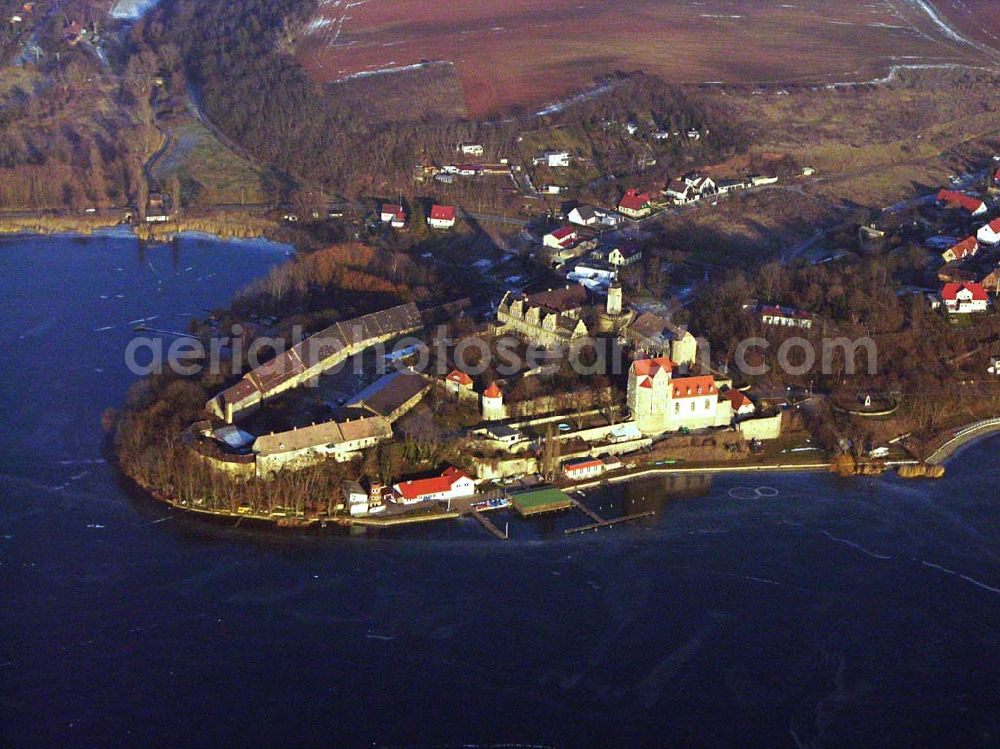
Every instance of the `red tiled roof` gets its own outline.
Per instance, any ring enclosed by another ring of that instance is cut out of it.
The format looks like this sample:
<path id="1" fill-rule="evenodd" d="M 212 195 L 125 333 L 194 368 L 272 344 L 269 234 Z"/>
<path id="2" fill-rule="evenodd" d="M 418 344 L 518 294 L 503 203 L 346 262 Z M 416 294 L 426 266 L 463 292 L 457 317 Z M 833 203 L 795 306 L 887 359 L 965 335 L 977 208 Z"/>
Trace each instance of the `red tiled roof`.
<path id="1" fill-rule="evenodd" d="M 381 209 L 381 214 L 389 214 L 396 215 L 401 214 L 403 210 L 400 205 L 388 204 L 384 204 Z"/>
<path id="2" fill-rule="evenodd" d="M 997 218 L 987 224 L 988 227 L 995 233 L 1000 234 L 1000 218 Z"/>
<path id="3" fill-rule="evenodd" d="M 619 207 L 635 211 L 641 210 L 649 205 L 652 199 L 651 195 L 645 192 L 641 193 L 636 188 L 629 188 L 619 203 Z"/>
<path id="4" fill-rule="evenodd" d="M 645 376 L 650 377 L 654 376 L 661 369 L 667 370 L 668 374 L 672 373 L 674 366 L 673 362 L 667 357 L 661 357 L 652 359 L 640 359 L 633 362 L 633 366 L 636 376 L 641 377 Z"/>
<path id="5" fill-rule="evenodd" d="M 446 379 L 464 386 L 472 385 L 473 381 L 469 375 L 461 371 L 456 369 L 449 374 Z"/>
<path id="6" fill-rule="evenodd" d="M 484 392 L 484 397 L 491 398 L 498 398 L 502 397 L 502 392 L 494 381 Z"/>
<path id="7" fill-rule="evenodd" d="M 962 208 L 970 213 L 974 213 L 982 209 L 985 205 L 982 200 L 964 194 L 956 191 L 942 189 L 938 194 L 937 198 L 938 202 L 949 206 L 957 206 Z"/>
<path id="8" fill-rule="evenodd" d="M 988 301 L 988 294 L 985 288 L 981 284 L 975 283 L 949 283 L 942 288 L 941 295 L 942 299 L 946 301 L 956 301 L 958 295 L 961 290 L 965 289 L 971 292 L 973 301 Z"/>
<path id="9" fill-rule="evenodd" d="M 969 237 L 951 248 L 950 249 L 959 260 L 967 256 L 975 254 L 978 250 L 979 246 L 976 237 Z"/>
<path id="10" fill-rule="evenodd" d="M 674 389 L 673 398 L 686 398 L 717 394 L 713 376 L 709 375 L 674 379 L 672 383 Z"/>
<path id="11" fill-rule="evenodd" d="M 551 236 L 560 241 L 577 233 L 575 229 L 571 227 L 563 227 L 551 232 L 550 236 Z"/>
<path id="12" fill-rule="evenodd" d="M 584 458 L 568 461 L 563 465 L 563 468 L 566 473 L 580 471 L 585 469 L 604 466 L 604 462 L 599 459 L 588 457 L 589 458 Z"/>
<path id="13" fill-rule="evenodd" d="M 737 411 L 747 405 L 752 405 L 752 403 L 746 395 L 739 391 L 734 389 L 730 389 L 724 394 L 727 399 L 731 401 L 733 409 Z"/>
<path id="14" fill-rule="evenodd" d="M 1000 169 L 998 169 L 995 174 L 994 177 L 994 181 L 999 182 L 1000 182 Z"/>
<path id="15" fill-rule="evenodd" d="M 400 493 L 404 499 L 412 500 L 424 496 L 439 494 L 450 490 L 456 481 L 462 478 L 470 478 L 465 472 L 451 466 L 443 472 L 441 476 L 404 482 L 398 485 Z"/>
<path id="16" fill-rule="evenodd" d="M 435 205 L 431 207 L 430 218 L 434 220 L 451 221 L 455 220 L 456 216 L 456 210 L 454 206 L 447 206 Z"/>

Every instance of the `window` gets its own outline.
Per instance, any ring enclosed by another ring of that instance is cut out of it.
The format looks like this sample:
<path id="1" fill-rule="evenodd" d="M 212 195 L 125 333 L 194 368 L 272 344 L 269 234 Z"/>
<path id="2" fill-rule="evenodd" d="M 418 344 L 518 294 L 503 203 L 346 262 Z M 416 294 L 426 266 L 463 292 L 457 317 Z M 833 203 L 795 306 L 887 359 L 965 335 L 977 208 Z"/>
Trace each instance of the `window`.
<path id="1" fill-rule="evenodd" d="M 692 413 L 696 411 L 696 404 L 693 400 L 691 403 L 691 409 Z"/>
<path id="2" fill-rule="evenodd" d="M 676 403 L 675 404 L 675 414 L 679 414 L 680 412 L 680 408 L 681 404 L 678 402 Z"/>

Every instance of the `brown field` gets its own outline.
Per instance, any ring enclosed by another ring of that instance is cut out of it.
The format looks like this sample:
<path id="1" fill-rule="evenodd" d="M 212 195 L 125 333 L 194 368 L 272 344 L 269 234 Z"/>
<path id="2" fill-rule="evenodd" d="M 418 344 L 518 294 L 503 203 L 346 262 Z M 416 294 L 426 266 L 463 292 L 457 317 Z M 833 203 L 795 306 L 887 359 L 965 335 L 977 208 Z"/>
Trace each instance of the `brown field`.
<path id="1" fill-rule="evenodd" d="M 446 61 L 454 64 L 469 116 L 481 116 L 518 106 L 539 107 L 590 87 L 595 79 L 618 70 L 644 70 L 678 83 L 728 82 L 823 83 L 866 80 L 882 76 L 894 64 L 982 64 L 981 56 L 972 46 L 948 38 L 912 0 L 704 0 L 696 3 L 685 0 L 511 0 L 473 3 L 455 0 L 369 0 L 359 3 L 329 3 L 300 38 L 298 57 L 321 81 L 337 81 L 356 74 L 412 65 L 425 61 Z M 953 24 L 959 4 L 992 6 L 996 0 L 946 0 L 956 4 L 946 16 Z"/>

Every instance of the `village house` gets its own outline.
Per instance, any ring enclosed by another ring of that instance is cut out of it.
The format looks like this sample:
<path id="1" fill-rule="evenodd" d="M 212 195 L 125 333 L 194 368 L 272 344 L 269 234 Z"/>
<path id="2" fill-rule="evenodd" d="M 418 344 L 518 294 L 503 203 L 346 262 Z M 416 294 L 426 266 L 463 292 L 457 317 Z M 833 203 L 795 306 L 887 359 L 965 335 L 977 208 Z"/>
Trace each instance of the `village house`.
<path id="1" fill-rule="evenodd" d="M 480 156 L 484 156 L 485 152 L 484 146 L 480 144 L 465 144 L 463 143 L 458 146 L 456 150 L 463 155 Z"/>
<path id="2" fill-rule="evenodd" d="M 763 306 L 760 311 L 760 316 L 761 322 L 765 325 L 773 326 L 794 327 L 805 329 L 811 329 L 813 325 L 813 319 L 808 313 L 801 311 L 779 306 Z"/>
<path id="3" fill-rule="evenodd" d="M 644 255 L 641 248 L 630 246 L 620 248 L 616 247 L 608 253 L 608 261 L 610 265 L 617 267 L 628 267 L 640 261 Z"/>
<path id="4" fill-rule="evenodd" d="M 428 219 L 428 224 L 432 229 L 447 230 L 452 229 L 456 223 L 456 208 L 452 206 L 444 206 L 436 204 L 432 206 Z"/>
<path id="5" fill-rule="evenodd" d="M 588 227 L 599 226 L 609 228 L 615 228 L 621 224 L 622 220 L 621 216 L 612 212 L 586 205 L 573 208 L 567 215 L 567 220 L 571 223 L 576 225 Z"/>
<path id="6" fill-rule="evenodd" d="M 649 216 L 652 212 L 652 197 L 650 193 L 646 192 L 641 192 L 635 188 L 629 188 L 625 193 L 618 205 L 618 211 L 624 215 L 634 219 L 639 219 Z"/>
<path id="7" fill-rule="evenodd" d="M 566 168 L 570 166 L 572 157 L 569 152 L 563 151 L 546 151 L 539 157 L 533 158 L 533 164 L 537 166 L 546 166 L 550 168 Z"/>
<path id="8" fill-rule="evenodd" d="M 578 206 L 572 209 L 567 215 L 567 219 L 570 223 L 586 227 L 597 225 L 600 221 L 597 212 L 593 207 L 584 205 L 586 206 Z"/>
<path id="9" fill-rule="evenodd" d="M 566 249 L 574 245 L 578 240 L 579 236 L 577 230 L 572 227 L 567 226 L 558 229 L 543 236 L 543 246 L 554 249 Z"/>
<path id="10" fill-rule="evenodd" d="M 455 467 L 449 467 L 438 477 L 401 482 L 393 486 L 393 500 L 400 504 L 407 505 L 431 501 L 448 501 L 461 498 L 469 497 L 475 494 L 475 482 L 469 475 Z"/>
<path id="11" fill-rule="evenodd" d="M 567 479 L 574 481 L 579 481 L 599 477 L 604 473 L 605 467 L 604 460 L 588 456 L 587 457 L 577 458 L 569 460 L 563 463 L 562 468 L 563 472 Z"/>
<path id="12" fill-rule="evenodd" d="M 940 208 L 949 209 L 960 209 L 970 216 L 975 217 L 983 214 L 987 212 L 987 206 L 981 199 L 973 197 L 957 191 L 942 189 L 937 196 L 937 204 Z"/>
<path id="13" fill-rule="evenodd" d="M 466 373 L 456 369 L 447 375 L 445 379 L 447 391 L 457 394 L 461 392 L 473 392 L 474 383 L 471 377 Z"/>
<path id="14" fill-rule="evenodd" d="M 169 195 L 158 193 L 150 193 L 147 202 L 145 219 L 147 223 L 164 223 L 170 220 L 173 210 L 172 200 Z"/>
<path id="15" fill-rule="evenodd" d="M 969 237 L 961 242 L 949 248 L 942 254 L 942 258 L 947 262 L 960 261 L 975 256 L 979 249 L 979 245 L 976 237 Z"/>
<path id="16" fill-rule="evenodd" d="M 993 246 L 1000 245 L 1000 217 L 987 224 L 978 230 L 976 237 L 979 242 L 984 245 Z"/>
<path id="17" fill-rule="evenodd" d="M 729 425 L 734 417 L 729 399 L 721 399 L 713 375 L 674 377 L 674 363 L 666 357 L 661 358 L 636 360 L 630 368 L 627 395 L 628 407 L 638 429 L 645 435 L 656 435 L 685 428 L 696 429 Z"/>
<path id="18" fill-rule="evenodd" d="M 942 302 L 950 314 L 968 314 L 986 311 L 989 301 L 989 297 L 985 288 L 979 284 L 973 283 L 964 283 L 960 284 L 946 284 L 942 289 L 940 295 Z"/>
<path id="19" fill-rule="evenodd" d="M 382 206 L 380 213 L 380 221 L 384 224 L 389 224 L 394 228 L 400 229 L 405 227 L 406 221 L 406 213 L 401 205 L 386 204 Z"/>
<path id="20" fill-rule="evenodd" d="M 671 182 L 664 191 L 665 195 L 678 205 L 684 205 L 699 201 L 704 197 L 718 192 L 717 185 L 712 178 L 697 172 L 691 172 Z"/>

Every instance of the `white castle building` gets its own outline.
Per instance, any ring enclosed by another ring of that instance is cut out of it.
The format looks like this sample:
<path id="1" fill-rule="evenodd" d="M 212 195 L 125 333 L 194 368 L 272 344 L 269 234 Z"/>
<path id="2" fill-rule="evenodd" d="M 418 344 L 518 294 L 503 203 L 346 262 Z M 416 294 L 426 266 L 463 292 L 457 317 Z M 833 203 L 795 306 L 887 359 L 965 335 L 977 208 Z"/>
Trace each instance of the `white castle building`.
<path id="1" fill-rule="evenodd" d="M 721 399 L 713 375 L 705 375 L 686 377 L 674 377 L 674 364 L 668 357 L 634 361 L 630 369 L 627 396 L 629 408 L 639 430 L 646 435 L 656 435 L 685 428 L 694 429 L 729 425 L 733 418 L 732 403 L 727 399 Z"/>

